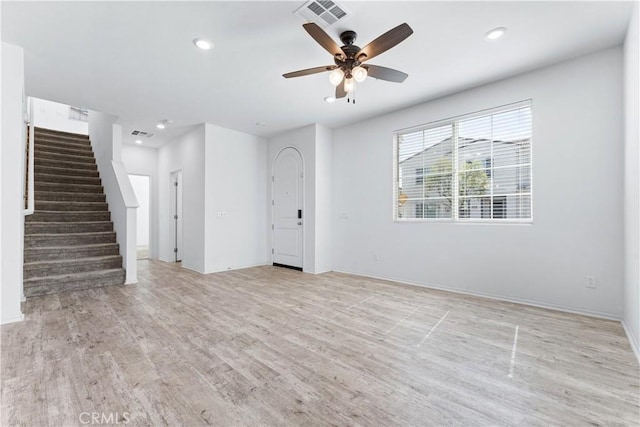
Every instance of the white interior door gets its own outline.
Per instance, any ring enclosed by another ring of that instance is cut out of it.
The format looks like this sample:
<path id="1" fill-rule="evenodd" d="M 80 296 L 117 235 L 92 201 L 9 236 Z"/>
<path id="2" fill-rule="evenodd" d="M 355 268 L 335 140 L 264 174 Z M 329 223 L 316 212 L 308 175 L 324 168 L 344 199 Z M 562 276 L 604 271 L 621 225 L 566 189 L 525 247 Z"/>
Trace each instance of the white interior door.
<path id="1" fill-rule="evenodd" d="M 183 214 L 182 210 L 183 200 L 183 188 L 182 171 L 176 171 L 171 173 L 170 178 L 171 190 L 171 196 L 172 234 L 174 237 L 174 246 L 175 262 L 179 262 L 182 260 L 183 244 Z"/>
<path id="2" fill-rule="evenodd" d="M 278 156 L 274 165 L 273 184 L 273 229 L 274 233 L 273 238 L 274 245 L 273 250 L 273 264 L 295 268 L 301 270 L 303 266 L 303 170 L 302 159 L 298 151 L 292 148 L 285 148 Z"/>

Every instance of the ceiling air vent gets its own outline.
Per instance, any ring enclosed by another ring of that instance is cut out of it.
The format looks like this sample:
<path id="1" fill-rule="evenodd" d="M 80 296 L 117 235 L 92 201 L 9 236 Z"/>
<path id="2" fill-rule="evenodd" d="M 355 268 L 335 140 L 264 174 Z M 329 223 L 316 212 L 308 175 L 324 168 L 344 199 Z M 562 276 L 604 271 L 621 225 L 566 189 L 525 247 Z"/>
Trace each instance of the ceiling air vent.
<path id="1" fill-rule="evenodd" d="M 347 13 L 343 7 L 330 0 L 312 0 L 305 3 L 293 13 L 301 17 L 306 21 L 315 23 L 321 27 L 326 28 L 346 17 Z"/>
<path id="2" fill-rule="evenodd" d="M 131 133 L 131 135 L 137 136 L 150 138 L 154 136 L 154 134 L 143 131 L 137 130 L 133 130 Z"/>

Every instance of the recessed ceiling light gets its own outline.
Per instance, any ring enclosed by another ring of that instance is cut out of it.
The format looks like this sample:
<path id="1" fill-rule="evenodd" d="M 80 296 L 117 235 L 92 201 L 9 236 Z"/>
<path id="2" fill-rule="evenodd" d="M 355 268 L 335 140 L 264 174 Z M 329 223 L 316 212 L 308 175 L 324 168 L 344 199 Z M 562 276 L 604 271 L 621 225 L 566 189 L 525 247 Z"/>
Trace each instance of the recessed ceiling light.
<path id="1" fill-rule="evenodd" d="M 336 99 L 336 98 L 332 96 L 328 96 L 324 98 L 324 101 L 328 103 L 333 103 Z"/>
<path id="2" fill-rule="evenodd" d="M 135 143 L 137 144 L 141 144 L 144 142 L 141 140 L 135 140 Z"/>
<path id="3" fill-rule="evenodd" d="M 156 126 L 159 129 L 164 129 L 173 123 L 172 121 L 167 119 L 162 119 L 164 120 L 160 120 Z"/>
<path id="4" fill-rule="evenodd" d="M 213 43 L 210 41 L 205 39 L 199 38 L 197 38 L 193 40 L 194 45 L 200 49 L 205 50 L 209 50 L 213 48 Z"/>
<path id="5" fill-rule="evenodd" d="M 498 27 L 489 31 L 485 34 L 485 38 L 489 40 L 495 40 L 501 38 L 506 32 L 508 30 L 504 27 Z"/>

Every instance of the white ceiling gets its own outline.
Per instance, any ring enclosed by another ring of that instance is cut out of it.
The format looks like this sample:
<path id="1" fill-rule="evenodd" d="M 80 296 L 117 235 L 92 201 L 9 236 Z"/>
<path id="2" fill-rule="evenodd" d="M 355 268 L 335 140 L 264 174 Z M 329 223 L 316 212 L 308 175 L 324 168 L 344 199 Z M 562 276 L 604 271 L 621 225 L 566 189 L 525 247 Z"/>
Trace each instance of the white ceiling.
<path id="1" fill-rule="evenodd" d="M 315 122 L 335 127 L 429 100 L 440 96 L 622 43 L 632 5 L 628 2 L 340 2 L 351 14 L 326 31 L 337 40 L 341 30 L 356 30 L 360 47 L 404 21 L 414 29 L 414 34 L 398 46 L 371 61 L 375 64 L 395 68 L 410 74 L 403 85 L 370 79 L 358 86 L 356 105 L 341 100 L 329 105 L 322 98 L 334 92 L 326 74 L 284 80 L 283 73 L 332 63 L 332 58 L 302 29 L 303 20 L 292 14 L 304 1 L 150 2 L 2 2 L 2 40 L 24 47 L 27 91 L 29 95 L 119 115 L 126 133 L 135 128 L 156 133 L 154 147 L 168 139 L 153 126 L 160 119 L 174 120 L 171 136 L 188 131 L 190 125 L 204 122 L 263 136 Z M 509 29 L 504 38 L 493 43 L 482 38 L 487 30 L 503 25 Z M 211 39 L 216 47 L 208 52 L 196 49 L 191 42 L 196 36 Z"/>

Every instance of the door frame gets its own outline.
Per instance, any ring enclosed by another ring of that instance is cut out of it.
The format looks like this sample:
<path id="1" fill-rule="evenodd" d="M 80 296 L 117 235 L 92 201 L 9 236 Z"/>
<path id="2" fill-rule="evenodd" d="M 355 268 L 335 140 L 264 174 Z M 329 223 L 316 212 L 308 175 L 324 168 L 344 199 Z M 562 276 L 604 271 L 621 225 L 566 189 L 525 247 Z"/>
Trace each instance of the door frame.
<path id="1" fill-rule="evenodd" d="M 288 149 L 293 149 L 300 156 L 302 169 L 302 209 L 303 213 L 302 224 L 302 271 L 305 272 L 305 255 L 306 223 L 306 190 L 305 192 L 306 183 L 305 160 L 301 150 L 296 147 L 291 145 L 287 145 L 278 150 L 272 162 L 270 188 L 271 186 L 271 201 L 270 205 L 271 211 L 271 247 L 270 262 L 273 266 L 274 257 L 275 239 L 275 172 L 278 159 L 282 152 Z"/>
<path id="2" fill-rule="evenodd" d="M 181 240 L 184 240 L 184 212 L 183 208 L 184 202 L 184 188 L 183 184 L 184 180 L 183 169 L 176 169 L 169 172 L 169 186 L 170 195 L 169 199 L 170 211 L 170 235 L 172 238 L 171 248 L 172 260 L 174 263 L 182 261 L 182 252 L 184 249 L 184 243 L 183 241 L 178 244 L 178 228 L 180 225 L 182 229 L 180 233 Z M 179 182 L 179 191 L 183 194 L 179 203 L 178 191 L 175 188 L 173 179 L 174 175 L 180 177 Z M 178 220 L 173 217 L 179 213 L 180 214 Z M 180 251 L 176 252 L 175 249 L 183 249 Z M 178 254 L 180 258 L 178 261 Z"/>

